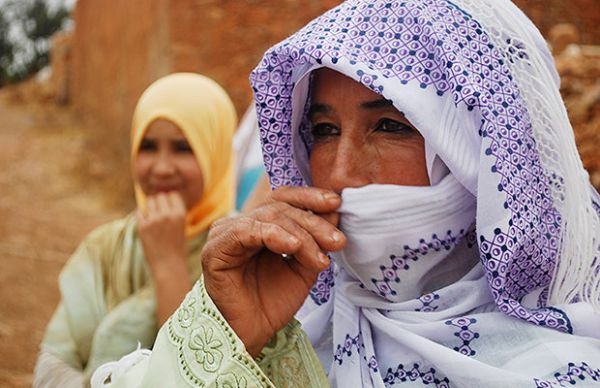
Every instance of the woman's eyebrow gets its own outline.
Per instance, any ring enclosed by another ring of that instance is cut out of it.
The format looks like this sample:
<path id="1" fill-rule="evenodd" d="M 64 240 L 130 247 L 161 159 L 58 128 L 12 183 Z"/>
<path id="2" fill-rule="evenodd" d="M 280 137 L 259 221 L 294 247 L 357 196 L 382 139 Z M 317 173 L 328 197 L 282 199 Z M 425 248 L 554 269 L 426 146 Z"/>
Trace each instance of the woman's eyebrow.
<path id="1" fill-rule="evenodd" d="M 388 107 L 393 106 L 393 105 L 392 101 L 384 98 L 374 100 L 361 103 L 361 108 L 368 109 L 379 109 Z"/>
<path id="2" fill-rule="evenodd" d="M 313 104 L 312 103 L 309 109 L 308 116 L 309 117 L 311 117 L 316 114 L 320 113 L 327 114 L 332 112 L 333 110 L 331 106 L 327 104 L 317 103 Z"/>

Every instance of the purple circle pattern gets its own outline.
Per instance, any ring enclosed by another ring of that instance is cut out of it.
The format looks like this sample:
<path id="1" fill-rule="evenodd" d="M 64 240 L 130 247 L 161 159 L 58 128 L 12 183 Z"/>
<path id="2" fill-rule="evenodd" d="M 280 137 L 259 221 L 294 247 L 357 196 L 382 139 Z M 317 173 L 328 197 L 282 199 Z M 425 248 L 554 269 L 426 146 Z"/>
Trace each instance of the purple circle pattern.
<path id="1" fill-rule="evenodd" d="M 473 330 L 472 330 L 471 326 L 478 322 L 475 318 L 460 317 L 445 321 L 446 325 L 452 326 L 459 329 L 453 334 L 461 340 L 461 344 L 453 347 L 454 350 L 466 356 L 473 356 L 477 353 L 471 346 L 471 342 L 480 337 L 480 334 Z"/>
<path id="2" fill-rule="evenodd" d="M 402 272 L 410 270 L 410 263 L 418 261 L 422 257 L 432 252 L 438 252 L 442 250 L 449 251 L 465 240 L 468 248 L 474 247 L 475 233 L 474 229 L 466 232 L 462 228 L 457 234 L 453 234 L 451 230 L 448 230 L 445 236 L 437 236 L 437 234 L 433 234 L 430 241 L 421 240 L 417 246 L 413 247 L 406 245 L 402 253 L 392 254 L 388 257 L 391 263 L 388 266 L 380 265 L 381 279 L 371 278 L 372 287 L 367 287 L 372 291 L 385 298 L 397 295 L 397 291 L 393 286 L 401 282 Z"/>
<path id="3" fill-rule="evenodd" d="M 538 379 L 534 379 L 537 388 L 548 387 L 556 387 L 557 385 L 562 387 L 575 385 L 579 382 L 583 381 L 587 379 L 591 383 L 592 381 L 597 383 L 600 382 L 600 369 L 594 369 L 584 362 L 578 365 L 570 361 L 567 366 L 567 370 L 563 373 L 558 372 L 554 374 L 555 382 L 547 380 Z"/>
<path id="4" fill-rule="evenodd" d="M 421 367 L 419 364 L 415 363 L 411 365 L 400 364 L 395 368 L 388 368 L 386 375 L 383 377 L 383 381 L 386 387 L 390 387 L 396 385 L 397 383 L 412 382 L 417 382 L 423 385 L 431 385 L 437 388 L 449 388 L 451 385 L 448 378 L 439 376 L 438 372 L 433 368 L 426 369 Z"/>
<path id="5" fill-rule="evenodd" d="M 291 97 L 294 86 L 292 70 L 305 65 L 323 65 L 334 69 L 342 57 L 355 71 L 349 75 L 376 92 L 385 95 L 384 82 L 399 88 L 408 83 L 417 83 L 421 89 L 432 88 L 440 98 L 450 98 L 457 106 L 462 105 L 481 116 L 480 136 L 484 148 L 481 155 L 494 161 L 491 171 L 479 173 L 490 181 L 499 179 L 497 190 L 505 195 L 504 203 L 493 203 L 487 206 L 503 206 L 509 214 L 508 222 L 497 223 L 493 236 L 479 235 L 480 255 L 494 299 L 500 310 L 506 314 L 535 324 L 568 331 L 568 318 L 559 310 L 546 308 L 528 309 L 519 303 L 524 295 L 549 285 L 558 254 L 561 219 L 553 204 L 549 184 L 542 169 L 527 109 L 506 62 L 528 58 L 527 47 L 515 37 L 508 40 L 509 49 L 506 53 L 493 45 L 487 33 L 477 21 L 450 1 L 444 0 L 371 1 L 349 0 L 316 19 L 297 33 L 268 51 L 251 76 L 261 131 L 265 165 L 273 187 L 305 184 L 292 157 Z"/>
<path id="6" fill-rule="evenodd" d="M 355 347 L 357 354 L 364 353 L 365 346 L 364 346 L 362 338 L 362 333 L 359 332 L 356 336 L 351 336 L 350 334 L 346 334 L 345 339 L 343 344 L 339 344 L 336 346 L 336 350 L 334 354 L 334 361 L 338 363 L 338 365 L 342 365 L 345 357 L 349 357 L 353 355 L 353 350 Z M 366 360 L 366 356 L 364 354 L 362 359 Z"/>
<path id="7" fill-rule="evenodd" d="M 321 271 L 318 276 L 317 280 L 311 289 L 309 293 L 310 297 L 316 305 L 321 305 L 325 303 L 330 300 L 331 291 L 334 286 L 334 278 L 333 261 L 330 255 L 331 265 L 325 270 Z"/>
<path id="8" fill-rule="evenodd" d="M 435 311 L 440 307 L 433 304 L 438 301 L 439 301 L 440 297 L 440 295 L 434 292 L 430 293 L 422 296 L 418 299 L 422 306 L 416 309 L 415 310 L 415 311 L 424 312 L 431 312 Z"/>

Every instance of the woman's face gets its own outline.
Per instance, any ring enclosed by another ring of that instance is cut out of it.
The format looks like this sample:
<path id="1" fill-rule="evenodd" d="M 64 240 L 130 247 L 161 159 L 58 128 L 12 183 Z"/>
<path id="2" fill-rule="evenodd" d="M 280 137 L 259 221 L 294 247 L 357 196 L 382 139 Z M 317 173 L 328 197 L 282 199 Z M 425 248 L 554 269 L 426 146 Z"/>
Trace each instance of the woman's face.
<path id="1" fill-rule="evenodd" d="M 335 71 L 323 68 L 316 71 L 314 75 L 309 116 L 314 143 L 310 159 L 311 178 L 314 186 L 329 189 L 339 193 L 346 187 L 359 187 L 370 184 L 390 184 L 414 186 L 430 185 L 426 167 L 424 141 L 423 137 L 399 111 L 394 108 L 390 101 L 353 80 Z"/>
<path id="2" fill-rule="evenodd" d="M 145 133 L 140 145 L 139 151 L 134 163 L 135 176 L 146 196 L 152 196 L 162 192 L 177 191 L 182 197 L 188 211 L 201 199 L 203 192 L 203 176 L 197 160 L 188 142 L 179 127 L 170 121 L 159 119 L 150 124 Z"/>

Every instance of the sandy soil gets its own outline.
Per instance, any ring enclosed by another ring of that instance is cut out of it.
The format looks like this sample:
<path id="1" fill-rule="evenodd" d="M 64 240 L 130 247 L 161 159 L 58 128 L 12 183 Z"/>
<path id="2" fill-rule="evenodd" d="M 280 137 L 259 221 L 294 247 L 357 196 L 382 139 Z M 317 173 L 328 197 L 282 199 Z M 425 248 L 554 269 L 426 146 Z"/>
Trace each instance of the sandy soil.
<path id="1" fill-rule="evenodd" d="M 0 191 L 0 387 L 31 387 L 31 378 L 38 346 L 42 338 L 44 329 L 58 301 L 57 277 L 61 268 L 80 240 L 95 226 L 125 213 L 108 204 L 97 187 L 92 187 L 81 179 L 80 169 L 86 148 L 88 134 L 80 128 L 70 111 L 50 105 L 24 101 L 17 92 L 0 89 Z"/>

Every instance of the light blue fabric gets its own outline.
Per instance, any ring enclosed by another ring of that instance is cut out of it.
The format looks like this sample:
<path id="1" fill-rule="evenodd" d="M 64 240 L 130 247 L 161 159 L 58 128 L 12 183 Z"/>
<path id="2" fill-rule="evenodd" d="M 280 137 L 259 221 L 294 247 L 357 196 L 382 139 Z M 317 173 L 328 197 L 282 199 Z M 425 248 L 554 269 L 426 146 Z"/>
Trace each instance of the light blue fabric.
<path id="1" fill-rule="evenodd" d="M 259 181 L 262 174 L 264 173 L 265 169 L 263 165 L 259 165 L 245 171 L 242 176 L 239 183 L 237 190 L 236 197 L 236 210 L 241 210 L 241 209 L 250 195 L 253 191 Z"/>

